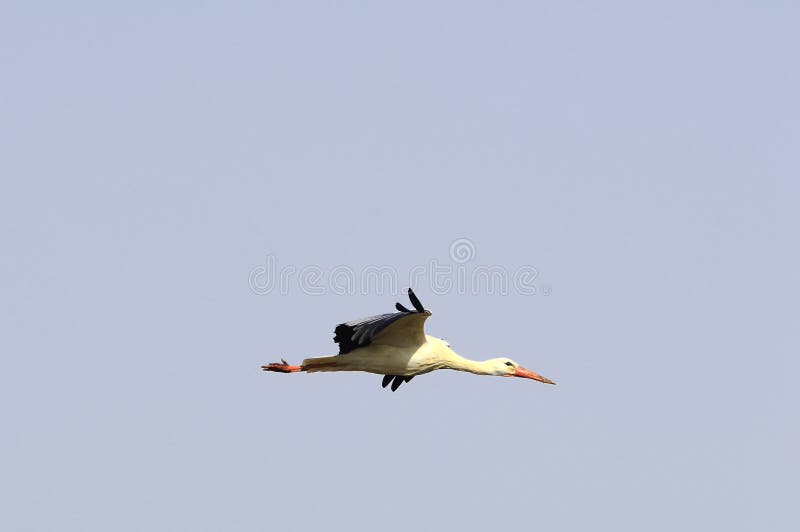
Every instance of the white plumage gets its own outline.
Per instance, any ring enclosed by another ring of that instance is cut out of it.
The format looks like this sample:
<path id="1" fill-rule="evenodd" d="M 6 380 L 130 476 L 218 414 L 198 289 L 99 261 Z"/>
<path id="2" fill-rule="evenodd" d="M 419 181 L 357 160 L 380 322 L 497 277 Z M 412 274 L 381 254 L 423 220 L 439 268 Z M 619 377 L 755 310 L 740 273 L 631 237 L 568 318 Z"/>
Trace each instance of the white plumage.
<path id="1" fill-rule="evenodd" d="M 404 382 L 408 382 L 415 376 L 441 369 L 464 371 L 479 375 L 488 375 L 527 378 L 550 384 L 555 384 L 548 379 L 522 367 L 509 358 L 495 358 L 484 361 L 475 361 L 459 356 L 444 340 L 424 334 L 424 323 L 432 313 L 424 308 L 410 288 L 407 293 L 415 310 L 410 310 L 399 303 L 395 304 L 398 312 L 374 316 L 341 324 L 336 327 L 334 340 L 339 346 L 339 355 L 304 359 L 300 366 L 293 366 L 283 361 L 262 366 L 263 370 L 283 373 L 335 371 L 362 371 L 384 375 L 383 386 L 390 384 L 393 392 Z"/>

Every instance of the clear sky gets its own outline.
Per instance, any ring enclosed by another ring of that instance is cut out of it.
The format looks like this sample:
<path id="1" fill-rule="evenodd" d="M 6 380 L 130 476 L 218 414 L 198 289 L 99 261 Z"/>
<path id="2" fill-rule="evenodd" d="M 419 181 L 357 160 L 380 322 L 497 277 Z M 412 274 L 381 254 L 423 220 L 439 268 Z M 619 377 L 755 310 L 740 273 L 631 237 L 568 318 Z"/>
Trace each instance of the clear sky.
<path id="1" fill-rule="evenodd" d="M 557 531 L 796 530 L 800 520 L 798 394 L 800 103 L 800 10 L 795 2 L 691 2 L 324 2 L 134 2 L 4 2 L 0 8 L 1 350 L 0 529 L 17 531 L 538 530 Z M 419 377 L 393 394 L 370 374 L 264 375 L 260 363 L 336 353 L 332 327 L 342 321 L 391 310 L 410 281 L 432 315 L 426 328 L 469 358 L 511 357 L 559 385 L 446 372 Z M 484 283 L 462 289 L 433 283 L 433 265 L 471 277 L 491 265 L 501 276 L 530 273 L 503 294 Z M 269 271 L 286 274 L 286 285 L 268 290 Z M 368 287 L 363 271 L 390 272 Z"/>

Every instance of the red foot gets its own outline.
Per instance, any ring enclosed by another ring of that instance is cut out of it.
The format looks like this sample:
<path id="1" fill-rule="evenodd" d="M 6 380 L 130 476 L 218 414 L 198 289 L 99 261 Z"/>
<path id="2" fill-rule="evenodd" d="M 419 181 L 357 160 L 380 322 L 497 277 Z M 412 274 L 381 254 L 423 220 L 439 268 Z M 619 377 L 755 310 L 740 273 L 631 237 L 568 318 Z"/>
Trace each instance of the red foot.
<path id="1" fill-rule="evenodd" d="M 262 370 L 267 371 L 279 372 L 286 373 L 299 372 L 303 370 L 302 366 L 294 366 L 290 365 L 282 358 L 280 363 L 272 363 L 265 365 L 261 366 Z"/>

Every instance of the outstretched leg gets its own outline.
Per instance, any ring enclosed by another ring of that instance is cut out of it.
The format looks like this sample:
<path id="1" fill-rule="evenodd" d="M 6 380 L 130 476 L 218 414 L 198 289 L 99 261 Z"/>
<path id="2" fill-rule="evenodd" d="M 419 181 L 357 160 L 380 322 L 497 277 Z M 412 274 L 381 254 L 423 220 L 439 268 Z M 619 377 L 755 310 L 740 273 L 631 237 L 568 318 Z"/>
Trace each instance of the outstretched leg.
<path id="1" fill-rule="evenodd" d="M 290 373 L 304 371 L 304 368 L 301 366 L 296 366 L 290 365 L 282 358 L 280 363 L 271 363 L 266 365 L 262 365 L 261 369 L 265 371 L 269 371 L 286 373 Z"/>

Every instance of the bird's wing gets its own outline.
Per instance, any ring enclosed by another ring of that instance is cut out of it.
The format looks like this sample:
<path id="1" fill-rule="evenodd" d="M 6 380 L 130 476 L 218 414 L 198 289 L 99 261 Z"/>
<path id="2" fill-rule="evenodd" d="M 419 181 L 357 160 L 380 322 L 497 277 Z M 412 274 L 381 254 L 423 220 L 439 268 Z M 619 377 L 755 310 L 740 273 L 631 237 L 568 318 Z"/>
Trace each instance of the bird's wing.
<path id="1" fill-rule="evenodd" d="M 427 310 L 421 313 L 417 313 L 405 314 L 381 330 L 373 337 L 372 344 L 398 346 L 418 346 L 426 342 L 424 327 L 424 323 L 431 314 L 431 312 Z"/>
<path id="2" fill-rule="evenodd" d="M 383 314 L 339 324 L 334 330 L 334 340 L 339 346 L 339 354 L 346 354 L 357 348 L 363 347 L 370 344 L 404 346 L 420 345 L 425 342 L 424 322 L 432 314 L 424 308 L 409 288 L 409 296 L 416 311 L 410 311 L 398 303 L 396 307 L 401 312 Z"/>

